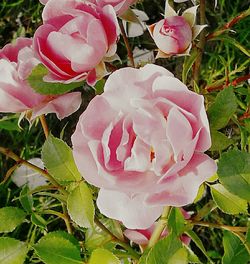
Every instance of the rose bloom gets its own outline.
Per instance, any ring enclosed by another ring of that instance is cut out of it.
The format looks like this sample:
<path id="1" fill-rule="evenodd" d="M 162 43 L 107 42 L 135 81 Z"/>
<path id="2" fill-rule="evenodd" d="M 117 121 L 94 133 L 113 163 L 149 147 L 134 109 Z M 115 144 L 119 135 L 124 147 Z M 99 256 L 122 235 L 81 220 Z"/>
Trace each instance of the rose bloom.
<path id="1" fill-rule="evenodd" d="M 200 185 L 216 172 L 216 163 L 203 152 L 210 148 L 211 142 L 208 120 L 205 112 L 203 96 L 197 94 L 191 91 L 171 73 L 163 67 L 148 64 L 141 69 L 125 68 L 116 71 L 110 75 L 106 82 L 103 94 L 94 98 L 80 118 L 72 138 L 74 157 L 79 170 L 88 182 L 100 188 L 97 200 L 97 205 L 101 212 L 108 217 L 122 221 L 125 226 L 130 229 L 148 229 L 161 214 L 163 207 L 167 205 L 180 207 L 193 202 L 197 194 Z"/>
<path id="2" fill-rule="evenodd" d="M 22 112 L 29 110 L 32 110 L 32 114 L 31 119 L 32 119 L 42 114 L 52 113 L 56 113 L 57 117 L 61 119 L 73 113 L 80 107 L 81 101 L 81 92 L 74 92 L 59 96 L 49 96 L 36 93 L 29 85 L 26 79 L 31 72 L 34 66 L 40 63 L 34 56 L 31 46 L 32 44 L 32 40 L 27 38 L 18 38 L 15 44 L 8 44 L 0 50 L 0 112 L 9 112 L 13 113 Z"/>
<path id="3" fill-rule="evenodd" d="M 112 6 L 108 5 L 102 8 L 92 4 L 88 4 L 75 0 L 49 0 L 45 6 L 42 14 L 43 18 L 44 24 L 37 29 L 34 36 L 34 49 L 36 54 L 44 65 L 49 69 L 50 74 L 45 77 L 45 81 L 68 83 L 87 79 L 88 83 L 93 84 L 98 79 L 102 77 L 106 74 L 104 61 L 106 57 L 112 57 L 116 51 L 116 43 L 119 33 L 117 20 L 115 12 Z"/>
<path id="4" fill-rule="evenodd" d="M 122 14 L 128 9 L 130 5 L 134 4 L 137 0 L 89 0 L 89 2 L 91 2 L 97 5 L 102 7 L 106 5 L 112 5 L 114 8 L 118 16 Z"/>

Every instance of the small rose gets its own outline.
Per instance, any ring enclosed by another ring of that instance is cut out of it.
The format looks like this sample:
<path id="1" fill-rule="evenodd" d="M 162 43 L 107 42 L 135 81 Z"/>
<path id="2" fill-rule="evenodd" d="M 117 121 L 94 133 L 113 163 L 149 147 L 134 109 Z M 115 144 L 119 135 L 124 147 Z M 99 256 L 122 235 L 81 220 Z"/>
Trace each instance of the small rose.
<path id="1" fill-rule="evenodd" d="M 88 4 L 77 0 L 49 0 L 45 6 L 42 14 L 43 18 L 44 24 L 37 29 L 34 36 L 34 49 L 36 54 L 41 61 L 48 69 L 50 73 L 43 79 L 50 82 L 57 82 L 68 83 L 87 79 L 89 84 L 94 84 L 96 80 L 107 74 L 104 62 L 106 57 L 112 57 L 116 51 L 116 43 L 118 36 L 118 24 L 115 12 L 112 6 L 107 5 L 102 8 L 89 3 Z"/>
<path id="2" fill-rule="evenodd" d="M 81 101 L 81 92 L 74 92 L 59 96 L 47 96 L 36 93 L 29 85 L 26 80 L 26 79 L 36 65 L 41 62 L 35 58 L 31 47 L 32 43 L 32 40 L 27 38 L 18 38 L 15 44 L 8 44 L 0 50 L 0 112 L 8 112 L 15 113 L 19 112 L 32 111 L 31 120 L 42 114 L 55 113 L 59 119 L 61 119 L 73 113 L 80 107 Z"/>
<path id="3" fill-rule="evenodd" d="M 193 202 L 197 194 L 200 185 L 216 172 L 216 163 L 203 152 L 211 147 L 210 131 L 204 105 L 204 97 L 191 91 L 171 73 L 162 67 L 151 64 L 148 64 L 141 69 L 125 68 L 116 71 L 110 75 L 106 82 L 103 94 L 94 98 L 80 118 L 72 138 L 74 157 L 79 170 L 88 182 L 100 188 L 97 200 L 97 206 L 104 215 L 121 221 L 129 229 L 148 229 L 161 214 L 163 206 L 169 205 L 180 207 Z"/>
<path id="4" fill-rule="evenodd" d="M 158 53 L 156 58 L 166 58 L 175 55 L 179 56 L 188 55 L 190 51 L 192 46 L 192 42 L 206 25 L 195 25 L 197 6 L 192 7 L 188 9 L 183 12 L 182 16 L 179 16 L 166 1 L 165 17 L 161 20 L 154 24 L 148 27 L 150 33 L 155 43 L 158 48 Z"/>

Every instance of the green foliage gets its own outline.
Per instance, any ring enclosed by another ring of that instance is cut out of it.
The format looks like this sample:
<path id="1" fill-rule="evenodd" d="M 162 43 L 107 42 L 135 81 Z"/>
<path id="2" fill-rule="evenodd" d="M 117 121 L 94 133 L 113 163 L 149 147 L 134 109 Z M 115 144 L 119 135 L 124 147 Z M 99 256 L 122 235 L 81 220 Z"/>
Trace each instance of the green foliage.
<path id="1" fill-rule="evenodd" d="M 41 64 L 39 64 L 33 69 L 31 74 L 28 78 L 28 81 L 31 87 L 38 93 L 45 95 L 57 95 L 64 94 L 74 89 L 82 86 L 84 82 L 76 82 L 67 84 L 59 83 L 55 83 L 47 82 L 43 81 L 44 76 L 48 74 L 48 70 Z"/>
<path id="2" fill-rule="evenodd" d="M 117 257 L 107 250 L 103 249 L 96 249 L 96 250 L 92 252 L 89 262 L 89 264 L 98 264 L 102 263 L 103 264 L 119 264 L 121 263 Z"/>
<path id="3" fill-rule="evenodd" d="M 159 241 L 147 252 L 146 251 L 146 256 L 138 263 L 141 264 L 156 264 L 163 263 L 161 264 L 174 263 L 187 263 L 187 259 L 188 255 L 186 250 L 182 245 L 181 241 L 179 239 L 175 234 L 171 233 L 165 238 Z"/>
<path id="4" fill-rule="evenodd" d="M 50 135 L 43 146 L 42 151 L 42 159 L 44 164 L 48 171 L 59 183 L 64 184 L 76 181 L 80 181 L 82 178 L 75 164 L 73 157 L 71 148 L 63 141 Z"/>
<path id="5" fill-rule="evenodd" d="M 83 227 L 92 227 L 94 222 L 94 206 L 92 198 L 92 194 L 85 182 L 80 182 L 71 192 L 68 197 L 67 204 L 67 206 L 68 212 L 72 220 L 80 226 Z"/>
<path id="6" fill-rule="evenodd" d="M 69 238 L 69 235 L 66 236 L 66 235 L 62 233 L 52 232 L 41 238 L 37 244 L 34 247 L 36 253 L 42 261 L 46 264 L 70 264 L 68 263 L 77 264 L 82 264 L 79 247 L 76 246 L 75 243 L 72 243 L 72 238 Z"/>
<path id="7" fill-rule="evenodd" d="M 23 264 L 26 257 L 26 256 L 27 250 L 28 252 L 27 246 L 25 243 L 9 237 L 0 237 L 0 263 L 3 264 Z"/>
<path id="8" fill-rule="evenodd" d="M 231 150 L 226 153 L 222 154 L 221 158 L 218 164 L 218 174 L 219 178 L 222 183 L 229 191 L 245 200 L 250 200 L 250 191 L 249 193 L 250 187 L 250 154 L 236 150 Z"/>
<path id="9" fill-rule="evenodd" d="M 1 233 L 6 232 L 11 232 L 19 225 L 23 222 L 26 216 L 26 214 L 24 211 L 17 207 L 4 207 L 0 209 L 0 231 Z"/>
<path id="10" fill-rule="evenodd" d="M 212 145 L 210 149 L 210 151 L 221 151 L 225 149 L 231 145 L 232 143 L 233 145 L 233 140 L 227 137 L 227 136 L 220 132 L 215 130 L 212 130 L 211 133 Z"/>
<path id="11" fill-rule="evenodd" d="M 224 254 L 222 259 L 222 263 L 225 264 L 234 264 L 236 263 L 241 264 L 245 264 L 249 263 L 250 259 L 250 256 L 245 247 L 238 237 L 235 236 L 235 235 L 228 231 L 224 231 L 223 242 L 224 250 Z"/>
<path id="12" fill-rule="evenodd" d="M 224 213 L 231 214 L 247 213 L 247 201 L 242 199 L 235 195 L 231 193 L 220 184 L 215 184 L 210 186 L 211 188 L 213 198 L 217 205 Z"/>
<path id="13" fill-rule="evenodd" d="M 210 123 L 211 128 L 215 130 L 221 129 L 227 125 L 230 119 L 235 112 L 237 108 L 236 98 L 234 94 L 233 89 L 234 88 L 230 87 L 226 89 L 225 89 L 218 94 L 216 98 L 214 103 L 212 104 L 208 110 L 208 115 Z"/>
<path id="14" fill-rule="evenodd" d="M 24 185 L 24 186 L 21 191 L 20 194 L 20 202 L 22 206 L 27 213 L 31 213 L 33 209 L 33 205 L 34 203 L 32 195 L 30 193 L 30 189 L 29 191 L 28 185 Z"/>

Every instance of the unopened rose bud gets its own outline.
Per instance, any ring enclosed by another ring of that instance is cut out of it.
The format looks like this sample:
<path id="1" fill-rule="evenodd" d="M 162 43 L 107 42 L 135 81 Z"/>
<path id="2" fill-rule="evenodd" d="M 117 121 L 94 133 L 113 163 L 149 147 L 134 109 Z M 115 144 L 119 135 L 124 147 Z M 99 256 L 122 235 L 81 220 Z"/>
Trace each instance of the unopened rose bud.
<path id="1" fill-rule="evenodd" d="M 167 54 L 172 55 L 183 53 L 187 49 L 191 43 L 192 39 L 192 30 L 190 26 L 183 16 L 173 16 L 161 20 L 155 24 L 150 26 L 150 30 L 153 38 L 158 48 L 163 52 Z"/>

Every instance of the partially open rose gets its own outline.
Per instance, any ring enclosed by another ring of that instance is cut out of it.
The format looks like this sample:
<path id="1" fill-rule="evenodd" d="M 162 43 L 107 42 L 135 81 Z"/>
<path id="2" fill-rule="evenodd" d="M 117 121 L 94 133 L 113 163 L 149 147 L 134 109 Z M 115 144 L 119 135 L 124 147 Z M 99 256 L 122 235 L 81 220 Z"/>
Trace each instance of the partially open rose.
<path id="1" fill-rule="evenodd" d="M 106 74 L 104 62 L 106 57 L 112 57 L 116 51 L 116 43 L 119 33 L 117 20 L 115 12 L 111 5 L 107 5 L 102 8 L 76 0 L 49 0 L 46 4 L 43 11 L 43 17 L 44 25 L 40 26 L 35 33 L 34 38 L 34 49 L 41 62 L 49 69 L 50 74 L 44 78 L 46 81 L 67 83 L 87 79 L 88 83 L 92 84 L 98 79 L 102 77 Z"/>
<path id="2" fill-rule="evenodd" d="M 14 113 L 19 112 L 23 112 L 28 110 L 32 110 L 32 119 L 42 114 L 52 113 L 56 113 L 57 117 L 61 119 L 73 113 L 80 107 L 81 101 L 81 92 L 74 92 L 59 96 L 47 96 L 36 93 L 29 85 L 26 80 L 26 79 L 31 72 L 34 66 L 40 63 L 34 56 L 31 46 L 32 44 L 32 40 L 27 38 L 18 38 L 15 44 L 8 44 L 0 50 L 0 112 L 10 112 Z"/>
<path id="3" fill-rule="evenodd" d="M 180 56 L 184 55 L 188 55 L 190 51 L 192 46 L 192 42 L 206 25 L 195 25 L 197 6 L 192 7 L 184 11 L 182 15 L 178 15 L 172 7 L 168 3 L 166 0 L 166 5 L 165 14 L 164 18 L 156 23 L 149 26 L 148 28 L 151 35 L 155 43 L 158 48 L 157 58 L 166 58 L 175 55 Z"/>
<path id="4" fill-rule="evenodd" d="M 100 188 L 97 205 L 104 215 L 122 221 L 127 228 L 134 229 L 148 229 L 161 214 L 163 206 L 168 205 L 180 207 L 193 202 L 197 194 L 199 186 L 216 171 L 216 163 L 204 153 L 210 147 L 211 143 L 208 120 L 205 112 L 203 96 L 197 94 L 191 91 L 171 73 L 164 68 L 159 66 L 149 64 L 140 69 L 124 68 L 113 72 L 106 82 L 103 94 L 94 98 L 80 118 L 72 138 L 74 158 L 81 173 L 88 182 Z"/>

